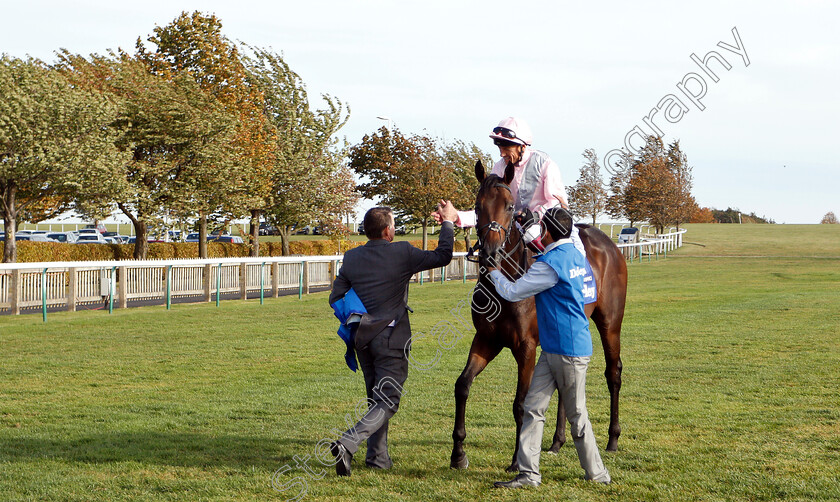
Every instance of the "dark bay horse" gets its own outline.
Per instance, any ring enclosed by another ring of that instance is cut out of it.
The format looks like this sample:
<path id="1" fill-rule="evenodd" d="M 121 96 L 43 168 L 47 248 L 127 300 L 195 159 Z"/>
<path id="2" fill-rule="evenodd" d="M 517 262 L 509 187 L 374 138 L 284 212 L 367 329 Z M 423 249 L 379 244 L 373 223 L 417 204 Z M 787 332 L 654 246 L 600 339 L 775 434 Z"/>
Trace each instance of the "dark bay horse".
<path id="1" fill-rule="evenodd" d="M 535 365 L 536 348 L 539 343 L 535 303 L 533 297 L 513 304 L 497 295 L 486 269 L 487 264 L 495 263 L 511 281 L 521 276 L 533 261 L 531 253 L 524 245 L 521 234 L 513 221 L 514 201 L 509 186 L 511 179 L 503 179 L 495 175 L 486 176 L 480 160 L 475 167 L 476 176 L 481 183 L 476 199 L 477 239 L 475 247 L 479 253 L 480 276 L 472 297 L 472 317 L 476 332 L 470 350 L 466 366 L 455 384 L 456 410 L 451 461 L 451 468 L 466 468 L 469 463 L 462 444 L 466 436 L 465 421 L 466 402 L 473 379 L 505 348 L 510 348 L 518 367 L 516 394 L 513 405 L 513 413 L 517 431 L 512 463 L 507 470 L 516 472 L 524 399 L 528 392 Z M 605 374 L 610 395 L 610 417 L 608 451 L 615 451 L 620 433 L 618 404 L 622 367 L 620 356 L 620 331 L 624 313 L 627 282 L 626 262 L 621 252 L 608 236 L 595 227 L 577 224 L 597 285 L 597 302 L 586 305 L 586 313 L 595 323 L 600 334 L 606 361 Z M 556 453 L 565 441 L 565 413 L 562 403 L 558 403 L 557 424 L 551 450 Z"/>

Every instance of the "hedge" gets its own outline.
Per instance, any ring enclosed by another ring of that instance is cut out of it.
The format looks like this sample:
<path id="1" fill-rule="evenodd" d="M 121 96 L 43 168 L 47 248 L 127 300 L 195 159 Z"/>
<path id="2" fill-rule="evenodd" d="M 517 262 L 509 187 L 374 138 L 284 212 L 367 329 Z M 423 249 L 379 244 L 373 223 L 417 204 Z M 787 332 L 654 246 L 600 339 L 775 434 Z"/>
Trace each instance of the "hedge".
<path id="1" fill-rule="evenodd" d="M 115 261 L 132 259 L 134 244 L 76 244 L 45 242 L 17 241 L 17 259 L 19 263 L 75 261 Z M 291 255 L 333 255 L 345 252 L 351 248 L 364 245 L 364 241 L 336 241 L 324 239 L 291 242 L 289 246 Z M 147 259 L 198 259 L 198 243 L 149 243 Z M 250 245 L 228 243 L 208 242 L 208 258 L 246 257 L 250 256 Z M 282 256 L 282 242 L 260 242 L 260 256 Z M 455 239 L 455 251 L 464 251 L 465 247 L 463 239 Z M 422 240 L 407 241 L 418 248 L 422 247 Z M 429 239 L 429 247 L 436 245 L 436 240 Z"/>

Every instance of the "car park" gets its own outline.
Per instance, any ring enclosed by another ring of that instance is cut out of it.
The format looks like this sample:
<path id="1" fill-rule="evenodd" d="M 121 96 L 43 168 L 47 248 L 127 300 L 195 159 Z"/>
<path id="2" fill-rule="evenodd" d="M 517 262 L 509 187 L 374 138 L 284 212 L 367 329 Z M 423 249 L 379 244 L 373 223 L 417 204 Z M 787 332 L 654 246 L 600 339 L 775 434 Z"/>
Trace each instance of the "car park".
<path id="1" fill-rule="evenodd" d="M 208 242 L 217 242 L 228 243 L 241 244 L 244 242 L 242 238 L 238 236 L 224 235 L 214 235 L 208 237 Z"/>
<path id="2" fill-rule="evenodd" d="M 100 233 L 95 231 L 94 233 L 81 233 L 75 243 L 78 244 L 104 244 L 108 243 L 104 237 Z"/>

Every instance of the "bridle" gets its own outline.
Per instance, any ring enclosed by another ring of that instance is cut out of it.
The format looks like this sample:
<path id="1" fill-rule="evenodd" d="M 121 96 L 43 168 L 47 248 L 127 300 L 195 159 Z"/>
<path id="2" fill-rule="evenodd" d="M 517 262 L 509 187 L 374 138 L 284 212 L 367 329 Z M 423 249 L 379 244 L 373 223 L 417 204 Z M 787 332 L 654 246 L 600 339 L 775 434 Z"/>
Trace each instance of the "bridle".
<path id="1" fill-rule="evenodd" d="M 466 258 L 469 261 L 477 263 L 479 259 L 477 255 L 479 251 L 483 249 L 486 236 L 491 232 L 496 232 L 503 235 L 502 243 L 503 247 L 508 241 L 514 220 L 511 218 L 510 222 L 506 228 L 494 220 L 487 223 L 476 228 L 476 242 L 468 251 Z M 490 188 L 504 188 L 511 194 L 510 187 L 506 184 L 502 183 L 496 183 Z"/>

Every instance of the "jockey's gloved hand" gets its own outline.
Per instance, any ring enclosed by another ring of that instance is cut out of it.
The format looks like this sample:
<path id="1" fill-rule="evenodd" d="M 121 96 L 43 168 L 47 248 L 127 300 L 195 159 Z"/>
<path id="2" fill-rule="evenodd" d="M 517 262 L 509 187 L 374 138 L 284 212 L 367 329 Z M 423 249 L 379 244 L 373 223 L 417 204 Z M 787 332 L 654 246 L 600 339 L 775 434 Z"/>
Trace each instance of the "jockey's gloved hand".
<path id="1" fill-rule="evenodd" d="M 520 228 L 526 228 L 538 222 L 535 214 L 528 208 L 523 209 L 518 211 L 514 215 L 514 219 L 520 226 Z"/>

